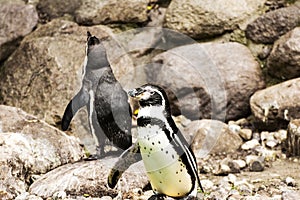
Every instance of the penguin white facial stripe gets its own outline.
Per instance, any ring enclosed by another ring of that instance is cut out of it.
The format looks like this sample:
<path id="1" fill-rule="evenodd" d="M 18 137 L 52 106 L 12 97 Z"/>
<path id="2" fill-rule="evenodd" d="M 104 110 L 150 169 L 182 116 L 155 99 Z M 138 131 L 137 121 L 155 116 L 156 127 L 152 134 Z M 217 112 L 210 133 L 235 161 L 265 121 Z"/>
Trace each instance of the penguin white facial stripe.
<path id="1" fill-rule="evenodd" d="M 162 106 L 164 109 L 165 105 L 165 99 L 163 98 L 163 94 L 158 90 L 157 89 L 153 89 L 152 87 L 147 86 L 146 89 L 157 93 L 162 97 Z"/>
<path id="2" fill-rule="evenodd" d="M 143 107 L 139 109 L 138 116 L 149 117 L 153 118 L 154 117 L 159 119 L 163 121 L 165 121 L 166 117 L 164 115 L 164 107 L 162 106 L 145 106 L 147 107 Z"/>

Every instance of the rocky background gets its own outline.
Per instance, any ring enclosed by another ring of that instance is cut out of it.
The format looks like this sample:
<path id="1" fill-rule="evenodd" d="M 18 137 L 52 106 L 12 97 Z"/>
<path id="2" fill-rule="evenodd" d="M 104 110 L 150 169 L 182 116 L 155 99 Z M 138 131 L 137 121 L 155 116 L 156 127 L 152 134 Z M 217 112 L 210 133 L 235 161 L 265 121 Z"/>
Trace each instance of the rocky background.
<path id="1" fill-rule="evenodd" d="M 107 37 L 111 39 L 106 45 L 115 75 L 126 89 L 148 82 L 159 83 L 167 88 L 176 122 L 191 140 L 197 159 L 201 178 L 205 193 L 199 194 L 199 198 L 210 199 L 298 199 L 300 195 L 300 164 L 298 158 L 300 154 L 300 45 L 300 1 L 290 0 L 185 0 L 63 0 L 0 0 L 0 126 L 0 199 L 38 200 L 47 199 L 147 199 L 151 193 L 142 163 L 136 163 L 124 175 L 116 189 L 109 189 L 106 185 L 107 174 L 116 159 L 112 157 L 94 161 L 81 161 L 95 149 L 88 129 L 86 112 L 84 108 L 76 116 L 68 132 L 59 131 L 61 118 L 66 105 L 80 87 L 82 65 L 84 58 L 87 29 L 98 37 Z"/>

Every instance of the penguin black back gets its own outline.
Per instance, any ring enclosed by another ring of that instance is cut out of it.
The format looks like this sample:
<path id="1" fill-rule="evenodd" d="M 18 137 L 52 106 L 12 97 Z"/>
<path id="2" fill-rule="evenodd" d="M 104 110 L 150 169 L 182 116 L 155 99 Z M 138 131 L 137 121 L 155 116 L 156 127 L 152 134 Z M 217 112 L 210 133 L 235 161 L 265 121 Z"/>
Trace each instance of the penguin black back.
<path id="1" fill-rule="evenodd" d="M 111 68 L 103 42 L 103 41 L 94 36 L 89 32 L 87 32 L 86 55 L 84 60 L 82 86 L 80 90 L 73 98 L 66 107 L 62 120 L 62 130 L 67 130 L 68 127 L 73 117 L 80 108 L 84 106 L 87 106 L 90 129 L 95 141 L 98 151 L 96 157 L 101 157 L 105 154 L 104 149 L 106 137 L 116 146 L 124 150 L 132 145 L 131 136 L 131 109 L 128 102 L 128 97 L 120 84 L 115 77 Z M 119 113 L 117 115 L 113 113 Z"/>

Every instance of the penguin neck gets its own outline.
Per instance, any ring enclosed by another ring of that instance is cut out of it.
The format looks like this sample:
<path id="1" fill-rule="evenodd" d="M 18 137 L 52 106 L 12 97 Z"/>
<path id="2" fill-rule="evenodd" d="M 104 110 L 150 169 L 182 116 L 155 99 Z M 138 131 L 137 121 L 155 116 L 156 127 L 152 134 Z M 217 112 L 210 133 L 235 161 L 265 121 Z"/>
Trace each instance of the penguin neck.
<path id="1" fill-rule="evenodd" d="M 163 106 L 157 106 L 148 105 L 150 106 L 140 107 L 138 114 L 138 118 L 156 118 L 163 121 L 167 121 L 165 120 L 167 119 L 166 112 Z"/>

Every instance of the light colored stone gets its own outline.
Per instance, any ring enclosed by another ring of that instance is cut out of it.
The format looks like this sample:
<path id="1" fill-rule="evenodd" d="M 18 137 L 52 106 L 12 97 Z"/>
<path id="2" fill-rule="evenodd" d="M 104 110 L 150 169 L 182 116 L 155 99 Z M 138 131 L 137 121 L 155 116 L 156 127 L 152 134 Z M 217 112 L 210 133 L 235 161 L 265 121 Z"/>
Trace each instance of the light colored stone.
<path id="1" fill-rule="evenodd" d="M 250 100 L 250 104 L 252 112 L 255 117 L 257 127 L 262 129 L 269 130 L 279 129 L 286 126 L 291 119 L 295 119 L 300 118 L 300 113 L 298 112 L 300 105 L 300 78 L 296 78 L 267 88 L 256 92 L 251 96 Z"/>
<path id="2" fill-rule="evenodd" d="M 116 160 L 115 158 L 105 158 L 100 160 L 88 161 L 84 161 L 65 165 L 55 169 L 48 173 L 44 175 L 30 186 L 29 191 L 32 194 L 39 196 L 43 198 L 53 197 L 54 194 L 66 192 L 67 194 L 71 194 L 75 196 L 80 196 L 84 190 L 84 194 L 88 194 L 91 196 L 101 197 L 104 196 L 117 196 L 118 192 L 124 193 L 138 187 L 144 187 L 148 182 L 148 178 L 145 172 L 142 162 L 134 163 L 129 169 L 124 172 L 115 189 L 108 188 L 107 183 L 107 176 L 111 168 Z"/>
<path id="3" fill-rule="evenodd" d="M 192 141 L 192 148 L 196 156 L 196 157 L 203 158 L 207 156 L 208 154 L 221 153 L 227 152 L 228 153 L 236 151 L 240 146 L 242 144 L 242 140 L 237 133 L 230 131 L 228 127 L 225 123 L 215 120 L 196 120 L 189 123 L 187 127 L 184 129 L 184 133 L 190 134 Z"/>
<path id="4" fill-rule="evenodd" d="M 292 186 L 295 187 L 296 186 L 296 182 L 294 178 L 290 177 L 286 177 L 285 182 L 288 186 Z"/>
<path id="5" fill-rule="evenodd" d="M 228 128 L 232 131 L 236 133 L 239 133 L 241 131 L 241 127 L 239 125 L 233 124 L 228 123 Z"/>
<path id="6" fill-rule="evenodd" d="M 248 141 L 243 144 L 242 144 L 241 148 L 244 150 L 248 150 L 253 149 L 257 146 L 261 145 L 260 144 L 256 139 L 251 139 L 253 140 Z"/>
<path id="7" fill-rule="evenodd" d="M 269 138 L 270 133 L 267 131 L 262 131 L 260 135 L 260 139 L 263 141 L 267 140 L 268 136 Z"/>
<path id="8" fill-rule="evenodd" d="M 277 131 L 274 133 L 274 135 L 275 139 L 280 140 L 278 141 L 282 142 L 287 139 L 287 130 L 282 129 Z"/>
<path id="9" fill-rule="evenodd" d="M 205 191 L 213 189 L 214 185 L 215 184 L 211 181 L 207 179 L 202 179 L 201 182 L 201 184 L 204 190 L 207 190 Z"/>
<path id="10" fill-rule="evenodd" d="M 244 25 L 245 21 L 250 21 L 251 19 L 255 19 L 255 17 L 259 11 L 263 7 L 265 0 L 229 0 L 225 2 L 221 0 L 212 1 L 208 0 L 189 0 L 185 1 L 177 0 L 172 0 L 168 8 L 166 15 L 165 24 L 164 26 L 171 29 L 188 35 L 194 38 L 205 38 L 214 36 L 219 35 L 227 31 L 233 30 L 237 27 L 245 28 Z"/>
<path id="11" fill-rule="evenodd" d="M 35 179 L 30 178 L 45 173 L 55 168 L 70 162 L 76 162 L 84 157 L 84 151 L 80 144 L 78 139 L 73 136 L 69 136 L 57 129 L 40 120 L 33 116 L 26 113 L 20 109 L 12 107 L 0 105 L 0 120 L 1 124 L 0 143 L 0 166 L 1 170 L 0 177 L 1 180 L 0 185 L 1 194 L 7 194 L 1 197 L 5 198 L 12 199 L 18 195 L 26 192 L 30 182 Z"/>
<path id="12" fill-rule="evenodd" d="M 240 159 L 236 160 L 231 161 L 235 163 L 240 167 L 238 168 L 242 169 L 246 167 L 246 162 L 243 160 Z"/>
<path id="13" fill-rule="evenodd" d="M 267 139 L 266 143 L 265 143 L 267 147 L 272 148 L 276 147 L 279 143 L 277 140 L 270 138 L 268 139 Z"/>
<path id="14" fill-rule="evenodd" d="M 252 130 L 250 129 L 241 129 L 239 132 L 239 134 L 243 139 L 247 141 L 251 139 L 252 137 Z"/>
<path id="15" fill-rule="evenodd" d="M 226 175 L 230 173 L 231 171 L 230 167 L 226 164 L 221 164 L 217 167 L 219 168 L 217 169 L 212 172 L 216 175 Z"/>
<path id="16" fill-rule="evenodd" d="M 237 177 L 233 174 L 228 174 L 228 181 L 234 185 L 235 185 L 236 181 L 237 181 Z"/>
<path id="17" fill-rule="evenodd" d="M 44 200 L 42 198 L 34 195 L 30 195 L 28 192 L 24 192 L 26 193 L 23 193 L 19 195 L 14 199 L 16 200 Z"/>
<path id="18" fill-rule="evenodd" d="M 0 25 L 0 62 L 4 60 L 16 49 L 19 44 L 21 39 L 28 34 L 37 26 L 38 20 L 38 13 L 33 5 L 26 5 L 23 1 L 19 0 L 11 1 L 5 1 L 1 0 L 0 3 L 0 18 L 2 19 Z"/>
<path id="19" fill-rule="evenodd" d="M 100 200 L 112 200 L 112 197 L 108 196 L 103 196 L 105 197 L 101 197 Z"/>
<path id="20" fill-rule="evenodd" d="M 115 0 L 105 0 L 101 1 L 95 0 L 83 0 L 81 6 L 76 10 L 75 15 L 75 19 L 77 23 L 87 25 L 103 24 L 116 23 L 142 23 L 147 21 L 147 8 L 148 0 L 125 0 L 121 1 Z"/>

